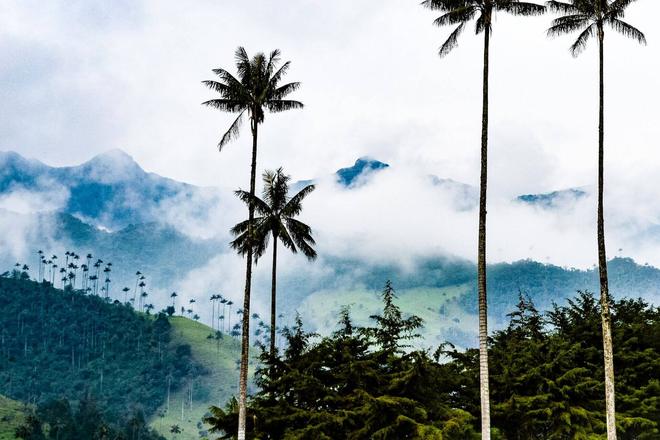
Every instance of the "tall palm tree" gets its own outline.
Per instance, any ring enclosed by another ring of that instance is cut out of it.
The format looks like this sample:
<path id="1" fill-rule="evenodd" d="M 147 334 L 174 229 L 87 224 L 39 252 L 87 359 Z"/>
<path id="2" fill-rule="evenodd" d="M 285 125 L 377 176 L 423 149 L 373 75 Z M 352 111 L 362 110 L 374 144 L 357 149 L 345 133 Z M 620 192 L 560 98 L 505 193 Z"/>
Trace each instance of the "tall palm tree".
<path id="1" fill-rule="evenodd" d="M 137 290 L 138 284 L 140 280 L 142 274 L 138 269 L 135 274 L 136 278 L 134 292 L 134 298 L 137 294 Z"/>
<path id="2" fill-rule="evenodd" d="M 83 273 L 82 278 L 82 282 L 81 289 L 84 291 L 86 291 L 87 283 L 88 267 L 86 264 L 82 264 L 81 267 L 81 269 Z"/>
<path id="3" fill-rule="evenodd" d="M 104 273 L 106 277 L 105 282 L 105 289 L 106 287 L 105 294 L 105 298 L 109 297 L 109 286 L 111 281 L 110 278 L 111 267 L 111 263 L 108 263 L 108 264 L 104 270 Z"/>
<path id="4" fill-rule="evenodd" d="M 477 265 L 479 317 L 480 384 L 482 439 L 490 439 L 490 415 L 487 340 L 487 302 L 486 279 L 486 216 L 488 136 L 489 101 L 489 63 L 490 39 L 494 14 L 499 11 L 522 16 L 542 15 L 545 11 L 545 6 L 516 0 L 424 0 L 421 5 L 442 13 L 433 23 L 438 26 L 456 26 L 439 50 L 440 57 L 444 57 L 457 46 L 459 37 L 468 23 L 475 19 L 475 30 L 477 34 L 484 33 L 482 100 L 481 161 L 478 239 L 478 260 Z"/>
<path id="5" fill-rule="evenodd" d="M 148 292 L 144 291 L 143 291 L 140 296 L 140 303 L 139 307 L 141 312 L 144 312 L 145 303 L 146 299 L 149 295 Z"/>
<path id="6" fill-rule="evenodd" d="M 41 275 L 42 269 L 41 271 L 43 259 L 43 252 L 42 250 L 38 250 L 37 255 L 38 253 L 38 268 L 37 281 L 40 282 L 41 280 Z"/>
<path id="7" fill-rule="evenodd" d="M 212 314 L 211 318 L 212 330 L 215 331 L 215 308 L 216 302 L 219 298 L 220 300 L 220 295 L 212 294 L 210 298 L 210 300 L 212 307 Z"/>
<path id="8" fill-rule="evenodd" d="M 227 304 L 228 308 L 228 330 L 230 329 L 231 323 L 231 306 L 233 305 L 233 301 L 228 300 L 226 304 Z"/>
<path id="9" fill-rule="evenodd" d="M 250 184 L 250 194 L 255 195 L 258 130 L 259 124 L 263 123 L 266 111 L 279 112 L 304 107 L 301 102 L 285 98 L 301 86 L 299 82 L 293 82 L 281 85 L 281 81 L 290 66 L 290 62 L 285 62 L 278 68 L 280 57 L 280 50 L 274 50 L 267 56 L 263 53 L 258 53 L 250 59 L 244 47 L 240 47 L 235 51 L 235 56 L 238 78 L 222 68 L 212 70 L 219 77 L 220 81 L 208 80 L 202 83 L 220 94 L 220 98 L 208 100 L 202 104 L 225 112 L 238 113 L 237 117 L 220 139 L 218 146 L 219 151 L 239 134 L 241 123 L 245 114 L 249 117 L 252 136 L 252 150 Z M 241 349 L 241 364 L 239 384 L 239 413 L 238 440 L 245 440 L 247 384 L 249 345 L 249 322 L 244 322 Z M 244 309 L 249 311 L 251 286 L 252 254 L 250 250 L 246 256 L 246 278 L 244 298 Z M 251 204 L 248 209 L 250 220 L 254 215 L 254 208 Z M 249 321 L 249 312 L 247 317 L 243 321 Z"/>
<path id="10" fill-rule="evenodd" d="M 263 199 L 244 191 L 237 191 L 236 195 L 245 203 L 254 205 L 258 215 L 254 220 L 253 240 L 249 240 L 248 229 L 248 220 L 239 223 L 230 231 L 237 237 L 230 245 L 235 249 L 244 254 L 248 251 L 247 247 L 252 243 L 255 260 L 262 256 L 272 235 L 273 240 L 272 259 L 271 312 L 270 333 L 270 354 L 273 359 L 275 355 L 276 329 L 276 291 L 277 269 L 277 245 L 280 240 L 283 245 L 294 253 L 300 251 L 310 260 L 314 260 L 317 255 L 313 247 L 315 243 L 310 227 L 296 219 L 302 210 L 302 201 L 315 189 L 315 185 L 308 185 L 292 197 L 288 197 L 290 176 L 284 174 L 282 167 L 274 171 L 265 171 L 262 176 L 264 184 L 262 195 Z"/>
<path id="11" fill-rule="evenodd" d="M 579 31 L 579 35 L 570 48 L 572 55 L 577 56 L 584 50 L 589 39 L 596 36 L 599 44 L 599 115 L 598 138 L 598 167 L 597 240 L 600 286 L 601 316 L 604 352 L 607 435 L 608 440 L 616 439 L 613 352 L 611 332 L 611 319 L 609 307 L 609 295 L 606 252 L 604 230 L 604 209 L 603 205 L 604 193 L 604 46 L 605 28 L 608 27 L 642 44 L 646 44 L 646 38 L 641 31 L 622 20 L 626 9 L 634 0 L 573 0 L 569 2 L 549 1 L 548 5 L 551 10 L 564 15 L 554 20 L 548 31 L 548 36 L 557 36 Z"/>
<path id="12" fill-rule="evenodd" d="M 139 281 L 138 287 L 140 288 L 140 296 L 144 291 L 145 286 L 146 288 L 146 282 L 143 280 L 147 279 L 143 276 L 142 275 L 139 279 L 140 283 Z M 134 298 L 135 300 L 135 296 L 134 294 Z"/>
<path id="13" fill-rule="evenodd" d="M 224 323 L 226 312 L 226 305 L 228 301 L 227 299 L 223 298 L 220 301 L 223 306 L 223 323 L 222 332 L 223 330 L 223 333 L 225 328 Z"/>

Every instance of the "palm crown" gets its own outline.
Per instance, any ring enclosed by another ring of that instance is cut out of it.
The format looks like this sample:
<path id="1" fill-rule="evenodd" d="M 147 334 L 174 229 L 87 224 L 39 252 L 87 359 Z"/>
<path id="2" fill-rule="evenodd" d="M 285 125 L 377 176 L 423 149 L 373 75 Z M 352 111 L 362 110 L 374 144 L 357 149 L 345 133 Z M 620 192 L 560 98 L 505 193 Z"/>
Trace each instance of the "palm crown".
<path id="1" fill-rule="evenodd" d="M 545 7 L 537 4 L 515 0 L 424 0 L 422 5 L 432 10 L 436 10 L 445 13 L 433 21 L 436 26 L 451 26 L 458 25 L 439 49 L 439 56 L 445 56 L 458 45 L 458 38 L 463 31 L 467 23 L 476 18 L 475 31 L 478 34 L 487 30 L 490 34 L 493 14 L 497 11 L 502 11 L 516 15 L 532 16 L 544 14 Z"/>
<path id="2" fill-rule="evenodd" d="M 602 32 L 606 24 L 616 31 L 643 44 L 647 44 L 645 37 L 641 31 L 622 20 L 626 8 L 636 0 L 573 0 L 569 3 L 554 1 L 548 1 L 549 8 L 555 12 L 567 14 L 554 20 L 548 31 L 548 36 L 555 36 L 582 31 L 570 49 L 572 54 L 576 56 L 585 48 L 588 40 Z"/>
<path id="3" fill-rule="evenodd" d="M 222 137 L 218 144 L 219 150 L 239 134 L 243 115 L 247 112 L 253 124 L 259 124 L 263 122 L 266 110 L 272 112 L 281 112 L 291 109 L 302 108 L 303 104 L 294 100 L 284 99 L 291 93 L 300 87 L 300 82 L 293 82 L 282 85 L 279 84 L 289 68 L 290 62 L 286 62 L 278 68 L 280 51 L 275 49 L 267 56 L 263 53 L 258 53 L 250 59 L 244 47 L 239 47 L 235 53 L 238 79 L 226 70 L 221 68 L 212 70 L 220 79 L 219 81 L 209 80 L 203 81 L 204 85 L 220 93 L 221 97 L 203 102 L 203 104 L 231 113 L 240 113 Z"/>
<path id="4" fill-rule="evenodd" d="M 316 252 L 313 248 L 315 242 L 312 236 L 312 231 L 309 226 L 296 219 L 302 210 L 302 201 L 315 189 L 315 185 L 308 185 L 292 197 L 288 196 L 290 176 L 285 175 L 281 167 L 275 171 L 266 171 L 263 175 L 264 187 L 262 195 L 263 199 L 241 190 L 236 191 L 236 195 L 246 204 L 253 203 L 258 216 L 254 220 L 254 238 L 253 251 L 256 259 L 263 255 L 267 246 L 271 235 L 276 239 L 281 240 L 284 245 L 294 253 L 300 251 L 311 260 L 316 258 Z M 237 238 L 231 243 L 232 247 L 242 254 L 247 253 L 250 240 L 248 238 L 248 220 L 236 224 L 231 231 Z"/>

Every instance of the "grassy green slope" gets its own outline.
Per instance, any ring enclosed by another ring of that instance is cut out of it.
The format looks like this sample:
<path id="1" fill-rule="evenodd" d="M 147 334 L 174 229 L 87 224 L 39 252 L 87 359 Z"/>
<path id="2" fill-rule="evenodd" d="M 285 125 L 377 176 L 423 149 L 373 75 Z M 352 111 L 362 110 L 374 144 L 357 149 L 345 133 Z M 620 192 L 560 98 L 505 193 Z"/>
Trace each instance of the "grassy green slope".
<path id="1" fill-rule="evenodd" d="M 190 345 L 193 357 L 208 370 L 208 374 L 197 378 L 189 383 L 180 390 L 171 394 L 170 399 L 170 410 L 167 412 L 167 402 L 162 406 L 152 420 L 152 427 L 158 431 L 168 439 L 185 440 L 199 439 L 200 426 L 205 429 L 203 425 L 198 425 L 211 405 L 224 406 L 231 396 L 237 393 L 238 387 L 238 361 L 240 357 L 240 340 L 225 334 L 222 340 L 208 339 L 207 336 L 213 332 L 210 327 L 184 317 L 173 317 L 170 321 L 172 325 L 172 340 L 177 343 Z M 184 430 L 181 434 L 175 437 L 169 432 L 172 425 L 177 425 Z M 191 384 L 193 388 L 192 410 L 189 401 L 189 392 Z"/>
<path id="2" fill-rule="evenodd" d="M 21 403 L 7 398 L 3 396 L 0 396 L 0 440 L 15 440 L 16 438 L 14 434 L 16 429 L 24 420 L 24 412 L 25 406 Z"/>

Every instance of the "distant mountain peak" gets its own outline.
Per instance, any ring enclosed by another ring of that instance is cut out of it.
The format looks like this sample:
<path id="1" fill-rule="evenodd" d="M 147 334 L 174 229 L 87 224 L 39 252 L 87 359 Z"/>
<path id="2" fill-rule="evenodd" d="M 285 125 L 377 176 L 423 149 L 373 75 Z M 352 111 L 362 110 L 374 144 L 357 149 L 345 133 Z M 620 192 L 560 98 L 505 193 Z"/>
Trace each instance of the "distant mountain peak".
<path id="1" fill-rule="evenodd" d="M 141 168 L 132 156 L 120 149 L 112 149 L 97 155 L 88 161 L 81 165 L 82 167 L 89 166 L 108 166 L 121 169 L 134 168 L 142 170 Z"/>
<path id="2" fill-rule="evenodd" d="M 12 151 L 0 151 L 0 164 L 4 167 L 8 166 L 17 167 L 46 167 L 43 163 L 36 159 L 27 158 L 16 152 Z"/>
<path id="3" fill-rule="evenodd" d="M 539 194 L 527 194 L 516 197 L 516 201 L 545 208 L 553 208 L 566 203 L 573 203 L 589 195 L 587 187 L 582 187 L 580 188 L 572 188 Z"/>
<path id="4" fill-rule="evenodd" d="M 123 151 L 118 149 L 113 149 L 93 157 L 92 159 L 78 166 L 67 167 L 72 171 L 88 179 L 92 179 L 101 183 L 112 183 L 137 179 L 144 176 L 145 172 L 135 160 L 129 155 Z"/>
<path id="5" fill-rule="evenodd" d="M 364 173 L 378 171 L 389 167 L 391 165 L 369 157 L 364 156 L 359 158 L 358 158 L 353 166 L 340 169 L 335 173 L 337 177 L 338 182 L 347 187 L 353 186 L 357 181 L 359 176 L 360 176 Z"/>
<path id="6" fill-rule="evenodd" d="M 33 159 L 27 159 L 14 152 L 0 153 L 0 194 L 5 194 L 17 188 L 24 189 L 36 194 L 50 194 L 54 192 L 63 197 L 55 209 L 74 216 L 98 228 L 104 227 L 110 230 L 119 230 L 131 223 L 145 223 L 159 220 L 161 203 L 184 194 L 194 193 L 195 187 L 153 174 L 145 172 L 130 155 L 121 150 L 115 149 L 98 155 L 79 165 L 60 167 L 52 167 Z"/>

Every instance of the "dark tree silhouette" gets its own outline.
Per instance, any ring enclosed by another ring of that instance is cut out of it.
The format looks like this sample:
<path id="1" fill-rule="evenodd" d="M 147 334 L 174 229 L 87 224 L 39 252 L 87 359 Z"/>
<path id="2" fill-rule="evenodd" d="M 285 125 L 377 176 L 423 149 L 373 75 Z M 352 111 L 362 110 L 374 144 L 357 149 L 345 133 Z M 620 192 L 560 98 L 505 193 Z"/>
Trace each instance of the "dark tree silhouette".
<path id="1" fill-rule="evenodd" d="M 223 316 L 222 314 L 223 326 L 222 330 L 224 333 L 225 326 L 224 328 L 224 323 L 226 312 L 226 305 L 228 301 L 227 299 L 223 298 L 222 298 L 220 302 L 222 303 L 223 307 Z"/>
<path id="2" fill-rule="evenodd" d="M 641 31 L 622 20 L 626 9 L 634 0 L 573 0 L 569 2 L 549 1 L 548 5 L 551 10 L 564 15 L 554 20 L 548 31 L 548 36 L 556 36 L 580 31 L 579 36 L 569 48 L 574 57 L 584 50 L 589 39 L 596 36 L 599 44 L 599 115 L 598 138 L 598 173 L 597 238 L 600 290 L 601 315 L 604 351 L 607 430 L 607 440 L 616 440 L 614 376 L 613 353 L 609 304 L 609 294 L 604 227 L 604 208 L 603 204 L 604 194 L 604 46 L 605 28 L 608 27 L 642 44 L 646 44 L 646 38 Z"/>
<path id="3" fill-rule="evenodd" d="M 487 341 L 487 303 L 486 280 L 486 220 L 488 129 L 489 103 L 488 99 L 489 59 L 489 48 L 494 14 L 499 11 L 526 16 L 543 14 L 546 10 L 542 5 L 514 0 L 425 0 L 421 4 L 430 9 L 439 11 L 443 14 L 433 22 L 438 26 L 457 26 L 438 50 L 442 58 L 458 45 L 458 38 L 468 23 L 475 19 L 475 29 L 477 34 L 484 33 L 482 101 L 481 160 L 478 240 L 478 281 L 480 372 L 482 435 L 483 440 L 490 440 L 490 414 Z"/>
<path id="4" fill-rule="evenodd" d="M 208 80 L 202 83 L 220 94 L 220 98 L 209 100 L 202 104 L 225 112 L 238 113 L 237 117 L 224 134 L 218 144 L 219 151 L 233 139 L 238 136 L 243 116 L 248 113 L 252 137 L 252 153 L 250 177 L 250 194 L 255 195 L 258 129 L 259 124 L 263 123 L 266 112 L 280 112 L 304 107 L 302 103 L 285 98 L 299 87 L 300 83 L 296 82 L 280 85 L 281 81 L 290 66 L 290 62 L 285 62 L 278 68 L 280 57 L 280 50 L 274 50 L 267 56 L 261 52 L 250 58 L 244 48 L 240 47 L 235 51 L 235 56 L 238 78 L 222 67 L 212 70 L 219 77 L 220 81 Z M 243 325 L 242 349 L 239 388 L 239 413 L 238 440 L 245 440 L 245 428 L 249 347 L 249 313 L 245 314 Z M 246 257 L 246 278 L 244 298 L 244 309 L 249 312 L 250 304 L 252 259 L 252 254 L 250 250 Z M 254 207 L 249 205 L 249 219 L 252 220 L 254 215 Z"/>
<path id="5" fill-rule="evenodd" d="M 237 238 L 231 243 L 232 247 L 244 255 L 248 252 L 248 246 L 252 244 L 254 248 L 255 261 L 264 254 L 271 236 L 273 240 L 270 333 L 270 355 L 274 357 L 276 348 L 276 298 L 277 262 L 277 245 L 279 241 L 287 248 L 294 253 L 300 251 L 310 260 L 314 260 L 317 255 L 313 247 L 315 243 L 309 226 L 296 219 L 302 210 L 302 201 L 315 189 L 315 185 L 308 185 L 292 197 L 288 197 L 290 176 L 284 174 L 283 169 L 279 168 L 275 171 L 266 171 L 263 175 L 264 186 L 262 195 L 263 199 L 244 191 L 236 191 L 237 196 L 245 203 L 254 205 L 258 216 L 254 218 L 253 241 L 249 237 L 249 220 L 241 222 L 234 227 L 231 231 Z"/>

